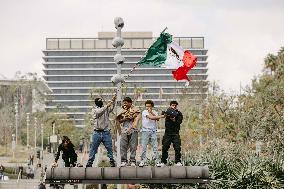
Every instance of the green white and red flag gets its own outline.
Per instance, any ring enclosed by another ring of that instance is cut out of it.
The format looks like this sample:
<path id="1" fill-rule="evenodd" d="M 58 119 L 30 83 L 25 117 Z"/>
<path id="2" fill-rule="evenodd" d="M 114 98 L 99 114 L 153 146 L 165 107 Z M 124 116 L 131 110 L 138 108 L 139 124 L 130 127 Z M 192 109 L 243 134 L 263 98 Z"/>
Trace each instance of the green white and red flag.
<path id="1" fill-rule="evenodd" d="M 170 34 L 166 33 L 161 33 L 159 38 L 151 45 L 147 52 L 145 57 L 137 63 L 139 64 L 137 65 L 145 65 L 156 66 L 169 69 L 173 69 L 172 73 L 173 77 L 177 80 L 186 80 L 190 81 L 187 75 L 188 71 L 192 69 L 196 64 L 197 59 L 190 51 L 186 50 L 185 50 L 172 40 L 172 36 Z"/>

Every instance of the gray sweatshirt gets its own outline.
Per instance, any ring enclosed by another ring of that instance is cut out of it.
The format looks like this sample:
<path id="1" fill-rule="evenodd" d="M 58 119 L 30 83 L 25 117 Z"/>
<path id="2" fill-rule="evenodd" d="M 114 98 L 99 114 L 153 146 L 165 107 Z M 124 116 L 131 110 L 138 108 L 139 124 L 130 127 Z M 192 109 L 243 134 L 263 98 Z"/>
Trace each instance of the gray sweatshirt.
<path id="1" fill-rule="evenodd" d="M 113 111 L 114 107 L 114 103 L 111 107 L 104 106 L 100 108 L 96 106 L 93 107 L 91 112 L 92 118 L 92 123 L 94 127 L 94 130 L 106 130 L 104 131 L 110 130 L 109 127 L 110 123 L 109 118 L 109 114 Z"/>

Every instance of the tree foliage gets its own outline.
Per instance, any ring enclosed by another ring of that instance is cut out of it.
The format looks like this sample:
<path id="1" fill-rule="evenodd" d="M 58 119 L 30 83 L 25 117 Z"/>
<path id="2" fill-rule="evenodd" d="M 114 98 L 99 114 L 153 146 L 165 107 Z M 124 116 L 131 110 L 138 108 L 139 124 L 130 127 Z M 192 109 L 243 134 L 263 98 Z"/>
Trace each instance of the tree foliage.
<path id="1" fill-rule="evenodd" d="M 192 104 L 185 98 L 181 104 L 190 104 L 185 107 L 180 107 L 185 116 L 185 118 L 182 126 L 183 132 L 181 132 L 183 149 L 187 158 L 185 161 L 190 165 L 202 165 L 205 161 L 210 166 L 211 178 L 214 179 L 209 188 L 284 188 L 283 178 L 284 172 L 283 160 L 284 138 L 284 48 L 282 47 L 277 54 L 268 54 L 264 61 L 264 68 L 262 74 L 258 77 L 254 78 L 251 85 L 241 89 L 240 94 L 226 94 L 213 83 L 213 90 L 210 91 L 206 100 L 201 104 Z M 261 144 L 261 153 L 256 155 L 256 142 Z"/>

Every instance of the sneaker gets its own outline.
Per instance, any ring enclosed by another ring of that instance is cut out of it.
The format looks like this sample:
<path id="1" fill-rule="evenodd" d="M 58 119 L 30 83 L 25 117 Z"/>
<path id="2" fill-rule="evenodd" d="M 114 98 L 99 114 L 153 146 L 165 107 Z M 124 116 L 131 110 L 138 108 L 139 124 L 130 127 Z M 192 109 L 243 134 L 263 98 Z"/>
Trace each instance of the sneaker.
<path id="1" fill-rule="evenodd" d="M 116 167 L 115 163 L 116 162 L 112 160 L 113 161 L 110 161 L 111 168 L 112 167 Z"/>
<path id="2" fill-rule="evenodd" d="M 120 167 L 124 167 L 127 166 L 127 162 L 121 162 L 121 163 Z"/>
<path id="3" fill-rule="evenodd" d="M 156 163 L 156 166 L 159 167 L 164 167 L 166 165 L 163 163 Z"/>
<path id="4" fill-rule="evenodd" d="M 178 166 L 183 166 L 181 162 L 179 162 L 174 165 Z"/>
<path id="5" fill-rule="evenodd" d="M 83 167 L 83 165 L 79 163 L 78 162 L 76 166 L 79 167 Z"/>
<path id="6" fill-rule="evenodd" d="M 92 167 L 92 164 L 87 163 L 86 166 L 87 167 Z"/>
<path id="7" fill-rule="evenodd" d="M 130 165 L 130 166 L 135 167 L 136 166 L 135 162 L 131 162 Z"/>
<path id="8" fill-rule="evenodd" d="M 143 167 L 144 166 L 144 162 L 142 161 L 139 163 L 139 167 Z"/>

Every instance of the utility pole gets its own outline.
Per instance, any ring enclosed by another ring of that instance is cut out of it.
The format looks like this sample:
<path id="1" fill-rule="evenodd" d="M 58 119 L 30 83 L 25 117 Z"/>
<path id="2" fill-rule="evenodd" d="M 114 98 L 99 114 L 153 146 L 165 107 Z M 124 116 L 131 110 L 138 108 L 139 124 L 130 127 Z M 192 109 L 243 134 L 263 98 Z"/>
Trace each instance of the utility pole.
<path id="1" fill-rule="evenodd" d="M 30 120 L 30 116 L 29 118 L 30 114 L 31 113 L 26 113 L 26 120 L 27 124 L 26 122 L 27 126 L 27 146 L 29 149 L 29 132 Z"/>

